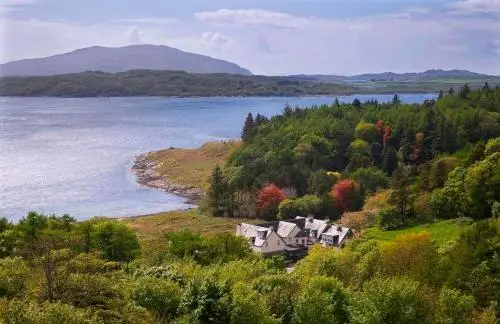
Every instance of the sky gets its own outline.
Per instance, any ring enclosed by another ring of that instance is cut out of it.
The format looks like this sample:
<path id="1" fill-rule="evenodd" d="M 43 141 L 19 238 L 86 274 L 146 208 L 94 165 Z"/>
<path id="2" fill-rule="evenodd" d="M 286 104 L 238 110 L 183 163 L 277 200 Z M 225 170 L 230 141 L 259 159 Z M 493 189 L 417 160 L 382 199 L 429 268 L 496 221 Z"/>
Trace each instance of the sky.
<path id="1" fill-rule="evenodd" d="M 0 0 L 0 63 L 19 59 L 49 56 L 95 45 L 115 47 L 137 44 L 156 44 L 165 45 L 234 62 L 256 74 L 275 75 L 298 74 L 333 74 L 352 75 L 371 72 L 416 72 L 431 69 L 462 69 L 491 74 L 500 74 L 500 0 L 139 0 Z"/>

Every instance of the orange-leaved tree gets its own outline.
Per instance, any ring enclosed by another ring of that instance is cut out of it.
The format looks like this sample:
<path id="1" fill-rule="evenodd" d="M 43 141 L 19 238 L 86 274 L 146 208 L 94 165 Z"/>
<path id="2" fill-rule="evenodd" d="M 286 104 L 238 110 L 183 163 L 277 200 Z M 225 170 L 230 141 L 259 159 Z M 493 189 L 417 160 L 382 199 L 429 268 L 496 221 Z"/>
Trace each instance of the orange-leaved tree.
<path id="1" fill-rule="evenodd" d="M 277 215 L 277 210 L 280 202 L 287 198 L 286 194 L 283 190 L 273 183 L 266 186 L 257 192 L 256 207 L 263 217 L 272 217 Z"/>
<path id="2" fill-rule="evenodd" d="M 338 181 L 332 188 L 332 192 L 331 193 L 336 205 L 342 212 L 349 211 L 353 211 L 359 209 L 362 202 L 359 192 L 359 188 L 358 184 L 354 181 L 347 179 Z"/>

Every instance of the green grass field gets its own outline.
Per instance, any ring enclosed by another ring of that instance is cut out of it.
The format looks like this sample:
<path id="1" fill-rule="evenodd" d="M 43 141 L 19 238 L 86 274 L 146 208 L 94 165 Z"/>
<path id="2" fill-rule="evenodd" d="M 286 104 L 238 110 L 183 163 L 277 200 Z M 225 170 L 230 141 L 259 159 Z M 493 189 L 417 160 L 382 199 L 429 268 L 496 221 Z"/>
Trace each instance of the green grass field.
<path id="1" fill-rule="evenodd" d="M 187 229 L 206 235 L 210 235 L 222 233 L 235 233 L 237 224 L 242 222 L 249 223 L 256 222 L 256 220 L 218 217 L 212 217 L 201 213 L 199 209 L 190 209 L 192 210 L 166 212 L 157 214 L 127 218 L 123 218 L 122 221 L 135 231 L 141 240 L 145 240 L 156 239 L 160 237 L 165 233 L 170 232 L 179 231 Z"/>
<path id="2" fill-rule="evenodd" d="M 388 241 L 392 240 L 399 235 L 411 233 L 430 232 L 431 238 L 439 242 L 443 242 L 457 239 L 462 231 L 470 226 L 470 224 L 462 224 L 456 220 L 447 220 L 445 221 L 439 221 L 434 223 L 414 226 L 396 230 L 384 231 L 377 227 L 373 227 L 366 230 L 365 238 L 369 239 L 373 239 L 381 241 Z"/>

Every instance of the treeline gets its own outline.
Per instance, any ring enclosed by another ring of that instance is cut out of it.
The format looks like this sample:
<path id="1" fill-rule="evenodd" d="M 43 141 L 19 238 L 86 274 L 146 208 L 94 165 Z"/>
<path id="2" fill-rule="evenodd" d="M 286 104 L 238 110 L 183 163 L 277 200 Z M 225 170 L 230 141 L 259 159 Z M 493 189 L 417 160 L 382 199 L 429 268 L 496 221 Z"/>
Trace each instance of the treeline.
<path id="1" fill-rule="evenodd" d="M 344 83 L 334 83 L 299 80 L 293 77 L 261 76 L 247 76 L 224 74 L 195 74 L 178 71 L 134 70 L 120 73 L 108 73 L 93 71 L 72 74 L 48 76 L 18 77 L 0 77 L 0 96 L 43 97 L 97 97 L 160 96 L 188 97 L 239 96 L 291 96 L 353 94 L 360 93 L 380 93 L 409 92 L 418 93 L 437 92 L 451 86 L 443 82 L 412 83 L 407 82 L 397 83 L 378 83 L 367 85 L 356 85 Z"/>
<path id="2" fill-rule="evenodd" d="M 329 84 L 301 81 L 291 81 L 283 77 L 249 76 L 222 74 L 192 74 L 180 71 L 135 70 L 121 73 L 87 72 L 63 75 L 31 77 L 5 77 L 0 79 L 0 96 L 24 96 L 33 97 L 42 96 L 65 97 L 85 97 L 170 96 L 188 97 L 199 96 L 207 97 L 218 96 L 289 96 L 339 94 L 356 93 L 359 89 L 352 86 L 340 84 Z"/>
<path id="3" fill-rule="evenodd" d="M 135 234 L 119 221 L 96 219 L 77 223 L 69 216 L 56 217 L 30 213 L 17 224 L 10 224 L 4 220 L 0 229 L 0 322 L 8 324 L 153 323 L 220 323 L 243 324 L 266 323 L 300 324 L 321 323 L 473 323 L 490 324 L 497 323 L 500 295 L 498 252 L 500 248 L 500 223 L 498 219 L 479 221 L 464 231 L 457 240 L 438 244 L 425 233 L 404 235 L 386 243 L 360 238 L 353 240 L 343 251 L 313 247 L 306 258 L 300 261 L 292 273 L 286 273 L 283 259 L 279 257 L 264 259 L 251 251 L 247 241 L 227 233 L 208 237 L 186 230 L 167 234 L 160 238 L 144 241 L 139 245 Z"/>
<path id="4" fill-rule="evenodd" d="M 363 209 L 364 202 L 371 197 L 381 200 L 376 214 L 382 218 L 381 227 L 392 228 L 415 221 L 428 221 L 439 218 L 469 217 L 479 219 L 491 217 L 500 199 L 499 137 L 500 133 L 500 88 L 492 88 L 486 83 L 482 89 L 472 90 L 466 84 L 456 92 L 451 88 L 447 93 L 440 93 L 438 101 L 428 100 L 421 104 L 402 104 L 398 96 L 394 96 L 392 103 L 379 103 L 373 100 L 363 103 L 356 99 L 352 104 L 335 104 L 309 108 L 285 107 L 282 114 L 269 119 L 249 114 L 243 126 L 242 135 L 243 144 L 230 158 L 225 166 L 214 170 L 206 207 L 219 216 L 271 218 L 311 214 L 321 217 L 338 218 Z"/>

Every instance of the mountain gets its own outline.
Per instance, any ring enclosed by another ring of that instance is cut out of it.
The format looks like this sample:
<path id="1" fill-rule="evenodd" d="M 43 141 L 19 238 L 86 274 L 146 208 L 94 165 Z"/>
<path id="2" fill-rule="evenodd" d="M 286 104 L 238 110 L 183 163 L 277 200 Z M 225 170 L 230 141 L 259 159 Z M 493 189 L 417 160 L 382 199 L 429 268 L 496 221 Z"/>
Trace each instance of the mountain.
<path id="1" fill-rule="evenodd" d="M 302 74 L 289 76 L 292 79 L 331 83 L 340 82 L 368 82 L 393 81 L 397 82 L 412 81 L 425 81 L 441 79 L 459 79 L 470 78 L 474 79 L 481 78 L 489 78 L 494 76 L 472 72 L 465 70 L 448 70 L 434 69 L 418 73 L 402 73 L 400 74 L 391 72 L 377 73 L 370 73 L 351 76 L 325 75 L 306 75 Z"/>
<path id="2" fill-rule="evenodd" d="M 0 65 L 1 76 L 43 76 L 83 72 L 88 71 L 99 71 L 113 73 L 144 69 L 151 70 L 175 70 L 193 73 L 223 73 L 230 74 L 251 75 L 251 72 L 233 63 L 202 55 L 190 53 L 166 46 L 158 45 L 134 45 L 124 47 L 114 48 L 97 46 L 80 49 L 67 53 L 42 58 L 14 61 Z"/>

